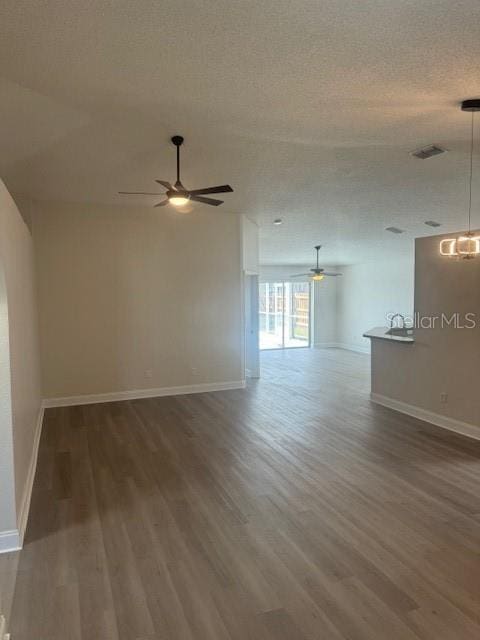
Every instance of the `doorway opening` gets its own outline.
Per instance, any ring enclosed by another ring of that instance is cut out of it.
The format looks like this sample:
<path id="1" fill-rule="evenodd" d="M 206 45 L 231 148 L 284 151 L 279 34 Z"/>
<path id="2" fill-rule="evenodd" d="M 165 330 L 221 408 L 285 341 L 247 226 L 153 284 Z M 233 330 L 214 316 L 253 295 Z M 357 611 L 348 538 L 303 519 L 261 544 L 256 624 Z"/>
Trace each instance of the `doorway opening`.
<path id="1" fill-rule="evenodd" d="M 311 284 L 307 282 L 261 282 L 259 286 L 259 324 L 260 350 L 275 349 L 300 348 L 310 347 L 311 321 Z"/>

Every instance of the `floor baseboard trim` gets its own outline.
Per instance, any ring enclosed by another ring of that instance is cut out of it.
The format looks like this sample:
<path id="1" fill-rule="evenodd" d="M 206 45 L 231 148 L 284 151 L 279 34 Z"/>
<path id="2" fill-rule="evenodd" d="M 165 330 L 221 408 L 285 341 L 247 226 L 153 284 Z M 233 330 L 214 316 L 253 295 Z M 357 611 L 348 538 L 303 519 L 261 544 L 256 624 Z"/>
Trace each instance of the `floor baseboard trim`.
<path id="1" fill-rule="evenodd" d="M 316 343 L 312 346 L 314 346 L 314 348 L 320 348 L 318 349 L 325 348 L 335 348 L 337 347 L 337 343 L 333 342 L 326 342 L 322 343 Z"/>
<path id="2" fill-rule="evenodd" d="M 365 354 L 370 354 L 371 350 L 369 345 L 364 346 L 348 343 L 338 343 L 336 348 L 339 348 L 358 353 Z"/>
<path id="3" fill-rule="evenodd" d="M 21 504 L 18 512 L 17 523 L 17 529 L 0 532 L 0 553 L 6 553 L 22 549 L 24 536 L 27 525 L 34 480 L 37 464 L 39 446 L 43 423 L 44 411 L 43 402 L 39 410 L 35 427 L 34 439 L 30 463 L 25 485 Z"/>
<path id="4" fill-rule="evenodd" d="M 337 348 L 364 354 L 370 354 L 371 352 L 369 345 L 364 347 L 358 345 L 346 343 L 330 342 L 326 343 L 316 343 L 314 348 Z"/>
<path id="5" fill-rule="evenodd" d="M 371 401 L 377 404 L 410 416 L 456 433 L 475 439 L 480 440 L 480 429 L 474 425 L 450 418 L 392 398 L 372 392 L 370 395 Z"/>
<path id="6" fill-rule="evenodd" d="M 25 484 L 23 496 L 18 518 L 18 526 L 20 547 L 23 546 L 23 540 L 27 524 L 34 481 L 37 463 L 39 447 L 42 430 L 44 414 L 44 406 L 43 401 L 38 414 L 35 430 L 34 440 L 31 458 L 26 482 Z"/>
<path id="7" fill-rule="evenodd" d="M 101 403 L 147 398 L 171 396 L 239 389 L 245 388 L 246 384 L 245 380 L 235 381 L 213 383 L 206 383 L 173 387 L 152 388 L 99 394 L 71 396 L 72 397 L 46 398 L 43 403 L 44 408 L 72 406 Z"/>
<path id="8" fill-rule="evenodd" d="M 0 531 L 0 554 L 9 552 L 18 551 L 21 547 L 20 534 L 17 528 L 13 530 Z"/>

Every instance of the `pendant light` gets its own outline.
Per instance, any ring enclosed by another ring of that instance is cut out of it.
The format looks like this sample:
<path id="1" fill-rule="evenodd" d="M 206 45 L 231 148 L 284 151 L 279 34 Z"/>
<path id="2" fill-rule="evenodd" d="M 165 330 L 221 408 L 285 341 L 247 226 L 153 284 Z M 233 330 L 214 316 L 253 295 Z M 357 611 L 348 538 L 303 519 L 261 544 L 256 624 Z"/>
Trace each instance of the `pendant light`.
<path id="1" fill-rule="evenodd" d="M 461 102 L 461 108 L 464 111 L 471 112 L 471 130 L 470 153 L 469 199 L 468 218 L 468 232 L 457 237 L 445 239 L 440 242 L 440 251 L 441 255 L 451 257 L 457 257 L 463 259 L 472 259 L 480 255 L 480 235 L 476 235 L 472 232 L 471 227 L 472 190 L 473 170 L 474 132 L 474 115 L 476 111 L 480 111 L 480 99 L 471 99 Z"/>

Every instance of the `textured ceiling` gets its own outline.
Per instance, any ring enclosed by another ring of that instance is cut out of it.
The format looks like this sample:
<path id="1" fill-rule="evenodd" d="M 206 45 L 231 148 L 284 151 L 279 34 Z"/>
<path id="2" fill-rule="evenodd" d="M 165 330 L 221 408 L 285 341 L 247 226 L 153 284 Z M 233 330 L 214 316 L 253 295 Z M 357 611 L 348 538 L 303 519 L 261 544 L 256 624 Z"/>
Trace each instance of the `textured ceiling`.
<path id="1" fill-rule="evenodd" d="M 312 255 L 312 244 L 323 243 L 323 264 L 350 264 L 378 254 L 390 255 L 411 250 L 413 236 L 433 233 L 422 221 L 432 219 L 444 223 L 439 232 L 461 227 L 465 212 L 469 116 L 458 111 L 458 101 L 480 94 L 479 0 L 368 0 L 356 1 L 280 0 L 223 2 L 212 0 L 137 1 L 3 0 L 0 9 L 0 172 L 11 191 L 39 198 L 82 202 L 154 204 L 148 197 L 126 200 L 115 194 L 119 190 L 152 190 L 154 178 L 174 179 L 174 151 L 167 141 L 174 132 L 184 134 L 183 179 L 190 188 L 230 181 L 236 192 L 225 196 L 224 210 L 245 213 L 260 223 L 262 263 L 305 263 Z M 432 142 L 445 146 L 450 153 L 425 161 L 412 159 L 407 152 Z M 477 223 L 480 227 L 480 165 L 475 190 Z M 383 229 L 394 224 L 409 232 L 395 237 Z M 271 225 L 277 216 L 285 221 L 281 227 Z"/>

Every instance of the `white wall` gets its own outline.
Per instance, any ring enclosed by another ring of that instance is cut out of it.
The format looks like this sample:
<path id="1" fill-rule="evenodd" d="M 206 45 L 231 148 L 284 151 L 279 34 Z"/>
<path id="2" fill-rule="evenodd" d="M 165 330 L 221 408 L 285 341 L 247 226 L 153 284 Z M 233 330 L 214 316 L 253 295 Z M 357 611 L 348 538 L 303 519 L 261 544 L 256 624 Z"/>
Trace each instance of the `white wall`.
<path id="1" fill-rule="evenodd" d="M 424 321 L 424 327 L 415 328 L 415 344 L 405 345 L 373 339 L 372 360 L 372 392 L 381 396 L 433 414 L 425 418 L 442 425 L 454 428 L 459 427 L 448 420 L 472 425 L 472 429 L 463 431 L 480 436 L 480 287 L 480 260 L 452 260 L 439 255 L 439 241 L 443 236 L 416 239 L 415 274 L 415 311 L 419 317 L 431 318 L 445 314 L 449 318 L 457 312 L 462 320 L 468 312 L 475 314 L 477 324 L 475 329 L 461 329 L 443 325 L 437 320 L 434 327 L 429 328 L 430 321 Z M 447 393 L 447 402 L 442 402 L 441 393 Z M 439 420 L 435 416 L 441 416 L 448 421 Z"/>
<path id="2" fill-rule="evenodd" d="M 243 378 L 241 219 L 235 215 L 200 206 L 187 215 L 166 209 L 71 205 L 55 203 L 37 203 L 33 223 L 37 263 L 43 383 L 44 397 L 55 398 L 216 383 L 239 383 Z"/>
<path id="3" fill-rule="evenodd" d="M 13 438 L 13 430 L 11 400 L 10 356 L 9 339 L 8 310 L 7 292 L 2 262 L 0 264 L 0 536 L 6 536 L 6 532 L 11 532 L 17 528 L 16 515 L 14 469 Z M 4 547 L 0 539 L 0 550 Z M 5 546 L 9 545 L 5 541 Z"/>
<path id="4" fill-rule="evenodd" d="M 303 278 L 293 278 L 291 275 L 306 272 L 312 267 L 303 265 L 287 265 L 283 266 L 275 265 L 261 265 L 259 270 L 260 282 L 301 282 Z M 308 277 L 303 280 L 306 281 Z"/>
<path id="5" fill-rule="evenodd" d="M 342 347 L 366 352 L 370 351 L 370 341 L 362 337 L 364 332 L 376 326 L 388 326 L 387 313 L 397 313 L 412 316 L 414 299 L 414 258 L 412 245 L 412 255 L 401 258 L 397 257 L 389 261 L 372 261 L 368 263 L 339 267 L 344 276 L 337 278 L 337 329 L 336 342 Z"/>
<path id="6" fill-rule="evenodd" d="M 324 280 L 313 283 L 314 291 L 314 338 L 313 343 L 315 347 L 321 347 L 336 346 L 337 342 L 337 306 L 339 281 L 339 277 L 326 277 Z"/>
<path id="7" fill-rule="evenodd" d="M 35 288 L 33 243 L 30 233 L 6 188 L 0 180 L 0 265 L 2 282 L 0 286 L 1 326 L 0 335 L 2 351 L 0 359 L 2 386 L 1 398 L 3 414 L 1 423 L 0 480 L 1 494 L 0 531 L 11 528 L 12 516 L 7 508 L 4 512 L 4 501 L 14 486 L 15 506 L 15 525 L 19 529 L 27 512 L 31 478 L 32 458 L 35 454 L 34 447 L 38 433 L 37 428 L 41 405 L 41 394 L 38 337 L 38 321 Z M 8 374 L 10 378 L 11 421 L 8 421 L 6 402 L 6 384 Z M 13 449 L 13 478 L 11 468 L 11 461 L 4 462 L 11 455 L 8 451 L 10 438 Z M 8 311 L 8 346 L 5 334 Z M 5 371 L 9 361 L 10 372 Z M 10 437 L 5 433 L 10 429 Z"/>
<path id="8" fill-rule="evenodd" d="M 243 269 L 250 274 L 258 274 L 259 270 L 259 230 L 257 224 L 246 216 L 241 216 L 242 230 L 242 259 Z"/>

